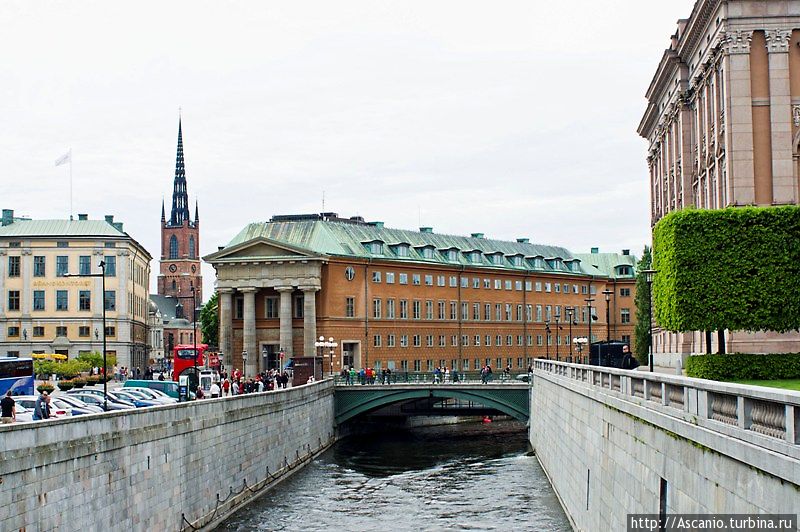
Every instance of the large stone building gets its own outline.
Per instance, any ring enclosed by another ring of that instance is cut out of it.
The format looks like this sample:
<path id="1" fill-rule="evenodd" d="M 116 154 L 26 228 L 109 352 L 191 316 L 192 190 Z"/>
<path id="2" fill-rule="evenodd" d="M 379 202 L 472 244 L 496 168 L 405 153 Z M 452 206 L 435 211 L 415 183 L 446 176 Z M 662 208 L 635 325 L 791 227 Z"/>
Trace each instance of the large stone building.
<path id="1" fill-rule="evenodd" d="M 123 230 L 123 225 L 109 216 L 102 220 L 89 220 L 87 215 L 79 214 L 77 220 L 33 220 L 15 217 L 12 210 L 4 209 L 0 230 L 0 354 L 14 356 L 24 356 L 34 353 L 59 353 L 74 357 L 83 352 L 102 351 L 103 329 L 103 304 L 106 311 L 106 336 L 108 353 L 116 355 L 119 366 L 144 368 L 147 362 L 148 287 L 150 254 L 135 240 Z M 100 261 L 105 263 L 105 295 L 102 289 Z M 98 277 L 66 277 L 67 274 L 94 275 Z"/>
<path id="2" fill-rule="evenodd" d="M 437 234 L 425 226 L 418 231 L 387 229 L 379 222 L 366 223 L 359 218 L 343 219 L 332 213 L 317 215 L 275 216 L 270 222 L 248 224 L 230 243 L 204 258 L 216 268 L 220 314 L 220 346 L 226 357 L 226 365 L 245 369 L 247 374 L 277 365 L 294 355 L 314 355 L 317 336 L 333 337 L 339 345 L 332 359 L 324 352 L 326 370 L 338 371 L 347 366 L 427 371 L 438 365 L 474 371 L 485 364 L 522 370 L 536 357 L 569 357 L 571 338 L 589 335 L 589 309 L 586 301 L 591 293 L 593 312 L 599 319 L 592 324 L 593 339 L 604 340 L 609 330 L 615 339 L 631 339 L 634 319 L 635 259 L 627 253 L 577 256 L 560 247 L 536 245 L 523 238 L 511 242 L 487 239 L 479 232 L 466 237 Z M 612 326 L 606 327 L 604 289 L 613 289 L 609 294 Z"/>
<path id="3" fill-rule="evenodd" d="M 715 209 L 729 206 L 797 204 L 800 197 L 800 4 L 790 0 L 697 0 L 689 18 L 679 20 L 677 29 L 663 55 L 646 94 L 648 105 L 637 132 L 649 141 L 648 161 L 651 187 L 651 221 L 653 225 L 670 211 L 690 207 Z M 800 350 L 800 335 L 788 334 L 732 332 L 726 336 L 727 350 L 746 352 L 795 352 Z M 674 355 L 706 351 L 702 332 L 680 334 L 661 331 L 654 336 L 655 354 Z"/>

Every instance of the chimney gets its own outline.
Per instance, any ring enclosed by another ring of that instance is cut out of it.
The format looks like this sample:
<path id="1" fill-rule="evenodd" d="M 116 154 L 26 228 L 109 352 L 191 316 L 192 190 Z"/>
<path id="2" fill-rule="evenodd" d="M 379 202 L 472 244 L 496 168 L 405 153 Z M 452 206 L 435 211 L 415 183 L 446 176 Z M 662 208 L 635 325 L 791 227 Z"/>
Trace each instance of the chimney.
<path id="1" fill-rule="evenodd" d="M 482 239 L 484 238 L 484 234 L 482 233 L 471 233 L 471 237 L 474 238 L 478 239 Z"/>
<path id="2" fill-rule="evenodd" d="M 79 213 L 78 216 L 78 220 L 80 221 L 84 221 L 88 220 L 88 214 L 83 214 Z"/>
<path id="3" fill-rule="evenodd" d="M 622 254 L 626 256 L 630 255 L 630 249 L 623 249 L 622 252 Z"/>
<path id="4" fill-rule="evenodd" d="M 2 226 L 12 225 L 13 221 L 13 215 L 14 211 L 11 209 L 2 209 Z"/>
<path id="5" fill-rule="evenodd" d="M 224 249 L 226 247 L 224 246 L 218 246 L 218 251 L 220 251 Z"/>
<path id="6" fill-rule="evenodd" d="M 384 222 L 380 221 L 374 221 L 369 224 L 377 228 L 383 228 L 384 226 Z"/>
<path id="7" fill-rule="evenodd" d="M 114 228 L 121 232 L 123 232 L 123 223 L 121 222 L 115 222 L 111 224 Z"/>
<path id="8" fill-rule="evenodd" d="M 518 243 L 523 243 L 527 244 L 531 242 L 530 241 L 529 238 L 517 238 L 516 241 Z"/>
<path id="9" fill-rule="evenodd" d="M 433 233 L 433 228 L 431 227 L 420 227 L 419 230 L 422 233 Z"/>
<path id="10" fill-rule="evenodd" d="M 112 215 L 105 215 L 105 221 L 110 224 L 113 224 L 114 222 L 114 216 Z"/>
<path id="11" fill-rule="evenodd" d="M 599 252 L 599 248 L 597 247 L 592 247 L 591 250 L 591 254 L 598 254 Z"/>

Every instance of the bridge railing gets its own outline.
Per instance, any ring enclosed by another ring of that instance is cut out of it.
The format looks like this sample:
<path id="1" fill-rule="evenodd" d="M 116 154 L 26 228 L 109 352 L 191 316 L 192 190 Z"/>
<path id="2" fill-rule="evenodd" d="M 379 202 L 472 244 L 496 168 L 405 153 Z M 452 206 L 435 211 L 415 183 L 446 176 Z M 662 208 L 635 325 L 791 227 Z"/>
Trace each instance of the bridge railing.
<path id="1" fill-rule="evenodd" d="M 535 373 L 543 372 L 580 382 L 594 390 L 609 394 L 725 434 L 800 459 L 800 392 L 773 389 L 769 388 L 639 371 L 573 364 L 540 359 L 535 361 Z"/>
<path id="2" fill-rule="evenodd" d="M 473 384 L 485 382 L 493 384 L 504 383 L 521 383 L 526 381 L 516 377 L 522 375 L 527 377 L 527 373 L 512 372 L 510 375 L 502 372 L 491 373 L 486 379 L 478 372 L 453 372 L 437 375 L 433 372 L 410 372 L 394 371 L 389 374 L 384 375 L 379 372 L 370 379 L 361 376 L 357 373 L 354 377 L 345 377 L 339 374 L 334 377 L 335 385 L 379 385 L 402 384 L 460 384 L 469 383 Z"/>

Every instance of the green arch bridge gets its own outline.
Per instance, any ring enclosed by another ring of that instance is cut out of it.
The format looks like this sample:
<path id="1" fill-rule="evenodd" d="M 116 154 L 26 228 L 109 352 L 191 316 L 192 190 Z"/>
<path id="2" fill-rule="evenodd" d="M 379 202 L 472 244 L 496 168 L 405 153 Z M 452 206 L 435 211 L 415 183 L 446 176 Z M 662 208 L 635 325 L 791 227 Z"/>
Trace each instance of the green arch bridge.
<path id="1" fill-rule="evenodd" d="M 513 417 L 518 420 L 527 422 L 530 414 L 530 386 L 525 383 L 479 384 L 421 384 L 361 385 L 346 385 L 336 384 L 334 393 L 335 417 L 336 424 L 342 424 L 355 417 L 389 405 L 427 399 L 433 401 L 451 399 L 456 399 L 471 404 L 477 404 Z M 464 415 L 474 414 L 478 411 L 474 409 L 461 409 Z M 457 414 L 452 410 L 447 410 L 447 414 Z"/>

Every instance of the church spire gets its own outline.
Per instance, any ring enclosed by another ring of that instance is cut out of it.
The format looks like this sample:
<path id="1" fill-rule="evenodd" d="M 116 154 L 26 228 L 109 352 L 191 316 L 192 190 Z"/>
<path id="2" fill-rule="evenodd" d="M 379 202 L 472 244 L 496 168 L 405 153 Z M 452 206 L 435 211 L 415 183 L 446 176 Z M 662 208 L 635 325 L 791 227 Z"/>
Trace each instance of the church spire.
<path id="1" fill-rule="evenodd" d="M 183 147 L 181 119 L 179 117 L 179 125 L 175 172 L 170 225 L 175 226 L 179 226 L 189 219 L 188 200 L 185 171 Z"/>
<path id="2" fill-rule="evenodd" d="M 195 211 L 194 222 L 195 224 L 198 222 L 199 218 L 199 208 L 197 198 L 196 200 Z"/>
<path id="3" fill-rule="evenodd" d="M 162 208 L 161 221 L 164 222 L 166 221 L 165 214 L 165 203 L 163 197 L 162 198 Z"/>

